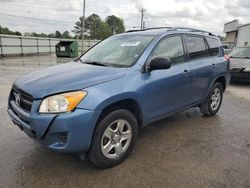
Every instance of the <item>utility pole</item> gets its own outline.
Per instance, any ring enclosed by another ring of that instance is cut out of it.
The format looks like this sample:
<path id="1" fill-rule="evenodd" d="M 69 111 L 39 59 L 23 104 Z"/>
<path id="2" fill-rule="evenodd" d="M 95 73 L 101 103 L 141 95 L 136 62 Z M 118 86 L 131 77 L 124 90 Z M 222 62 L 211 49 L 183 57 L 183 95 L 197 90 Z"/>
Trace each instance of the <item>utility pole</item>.
<path id="1" fill-rule="evenodd" d="M 84 37 L 85 23 L 85 10 L 86 4 L 85 0 L 83 0 L 83 10 L 82 25 L 82 54 L 84 51 Z"/>
<path id="2" fill-rule="evenodd" d="M 141 30 L 144 30 L 144 15 L 145 9 L 142 8 L 141 11 Z"/>

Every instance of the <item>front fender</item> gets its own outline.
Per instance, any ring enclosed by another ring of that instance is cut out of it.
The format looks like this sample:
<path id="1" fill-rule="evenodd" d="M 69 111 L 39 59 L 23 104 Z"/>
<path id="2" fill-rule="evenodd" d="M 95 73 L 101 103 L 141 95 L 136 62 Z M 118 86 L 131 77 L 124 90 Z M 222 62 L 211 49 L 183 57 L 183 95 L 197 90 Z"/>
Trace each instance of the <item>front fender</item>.
<path id="1" fill-rule="evenodd" d="M 142 110 L 143 108 L 142 109 L 143 103 L 144 102 L 140 100 L 140 98 L 137 93 L 127 92 L 126 93 L 122 93 L 117 95 L 112 96 L 101 102 L 96 108 L 96 110 L 101 111 L 107 107 L 108 106 L 117 102 L 129 99 L 134 100 L 139 105 Z"/>
<path id="2" fill-rule="evenodd" d="M 137 76 L 135 73 L 135 76 L 131 75 L 130 74 L 129 79 L 128 81 L 128 77 L 121 78 L 116 80 L 87 88 L 84 90 L 88 93 L 84 100 L 78 105 L 78 109 L 79 108 L 101 112 L 103 109 L 112 104 L 123 100 L 130 99 L 131 99 L 137 102 L 137 103 L 140 107 L 142 112 L 143 118 L 144 119 L 146 113 L 145 96 L 145 81 L 140 75 L 139 77 L 137 72 Z"/>
<path id="3" fill-rule="evenodd" d="M 145 112 L 143 111 L 144 107 L 144 103 L 143 98 L 139 93 L 133 92 L 129 92 L 113 93 L 112 95 L 108 95 L 107 93 L 98 92 L 90 91 L 93 89 L 89 89 L 91 90 L 88 90 L 88 95 L 78 106 L 79 108 L 97 111 L 101 111 L 107 107 L 108 106 L 117 102 L 129 99 L 131 99 L 137 102 L 137 103 L 140 107 L 142 110 L 143 115 Z"/>

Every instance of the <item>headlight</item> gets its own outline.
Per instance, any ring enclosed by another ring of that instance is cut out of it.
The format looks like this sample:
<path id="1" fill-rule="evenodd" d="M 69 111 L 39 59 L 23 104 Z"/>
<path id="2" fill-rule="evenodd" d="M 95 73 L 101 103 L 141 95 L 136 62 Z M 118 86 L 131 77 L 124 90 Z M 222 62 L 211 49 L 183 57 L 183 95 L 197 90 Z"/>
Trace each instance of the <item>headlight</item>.
<path id="1" fill-rule="evenodd" d="M 80 102 L 80 101 L 86 97 L 87 93 L 83 91 L 75 91 L 77 92 L 72 92 L 64 93 L 48 97 L 43 100 L 41 104 L 39 109 L 39 113 L 56 113 L 69 112 L 73 110 Z"/>

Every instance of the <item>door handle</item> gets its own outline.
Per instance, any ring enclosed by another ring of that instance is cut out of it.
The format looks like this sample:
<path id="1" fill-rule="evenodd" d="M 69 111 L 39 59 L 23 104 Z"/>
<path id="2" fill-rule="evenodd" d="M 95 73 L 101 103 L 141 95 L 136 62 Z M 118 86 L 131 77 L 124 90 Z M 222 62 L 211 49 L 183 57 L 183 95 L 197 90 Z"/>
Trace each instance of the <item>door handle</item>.
<path id="1" fill-rule="evenodd" d="M 183 72 L 183 75 L 188 75 L 189 73 L 189 72 L 186 68 Z"/>
<path id="2" fill-rule="evenodd" d="M 216 68 L 216 64 L 212 64 L 212 68 L 216 69 L 214 68 Z"/>

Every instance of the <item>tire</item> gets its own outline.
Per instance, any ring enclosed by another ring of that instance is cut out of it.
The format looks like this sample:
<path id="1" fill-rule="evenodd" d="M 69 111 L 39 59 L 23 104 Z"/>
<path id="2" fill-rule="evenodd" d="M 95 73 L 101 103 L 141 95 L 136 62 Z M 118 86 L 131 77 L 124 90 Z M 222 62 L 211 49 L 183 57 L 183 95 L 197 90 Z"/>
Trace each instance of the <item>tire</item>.
<path id="1" fill-rule="evenodd" d="M 216 115 L 220 108 L 222 103 L 223 97 L 223 88 L 221 83 L 217 82 L 213 85 L 213 86 L 206 100 L 200 105 L 200 109 L 201 113 L 205 116 L 212 116 Z M 217 100 L 217 103 L 214 102 Z"/>
<path id="2" fill-rule="evenodd" d="M 131 152 L 138 136 L 138 125 L 137 120 L 133 114 L 129 111 L 124 109 L 119 109 L 121 110 L 116 110 L 110 113 L 103 118 L 98 124 L 95 132 L 90 150 L 88 154 L 88 157 L 92 163 L 98 167 L 103 168 L 108 168 L 116 165 L 120 163 L 126 159 Z"/>

